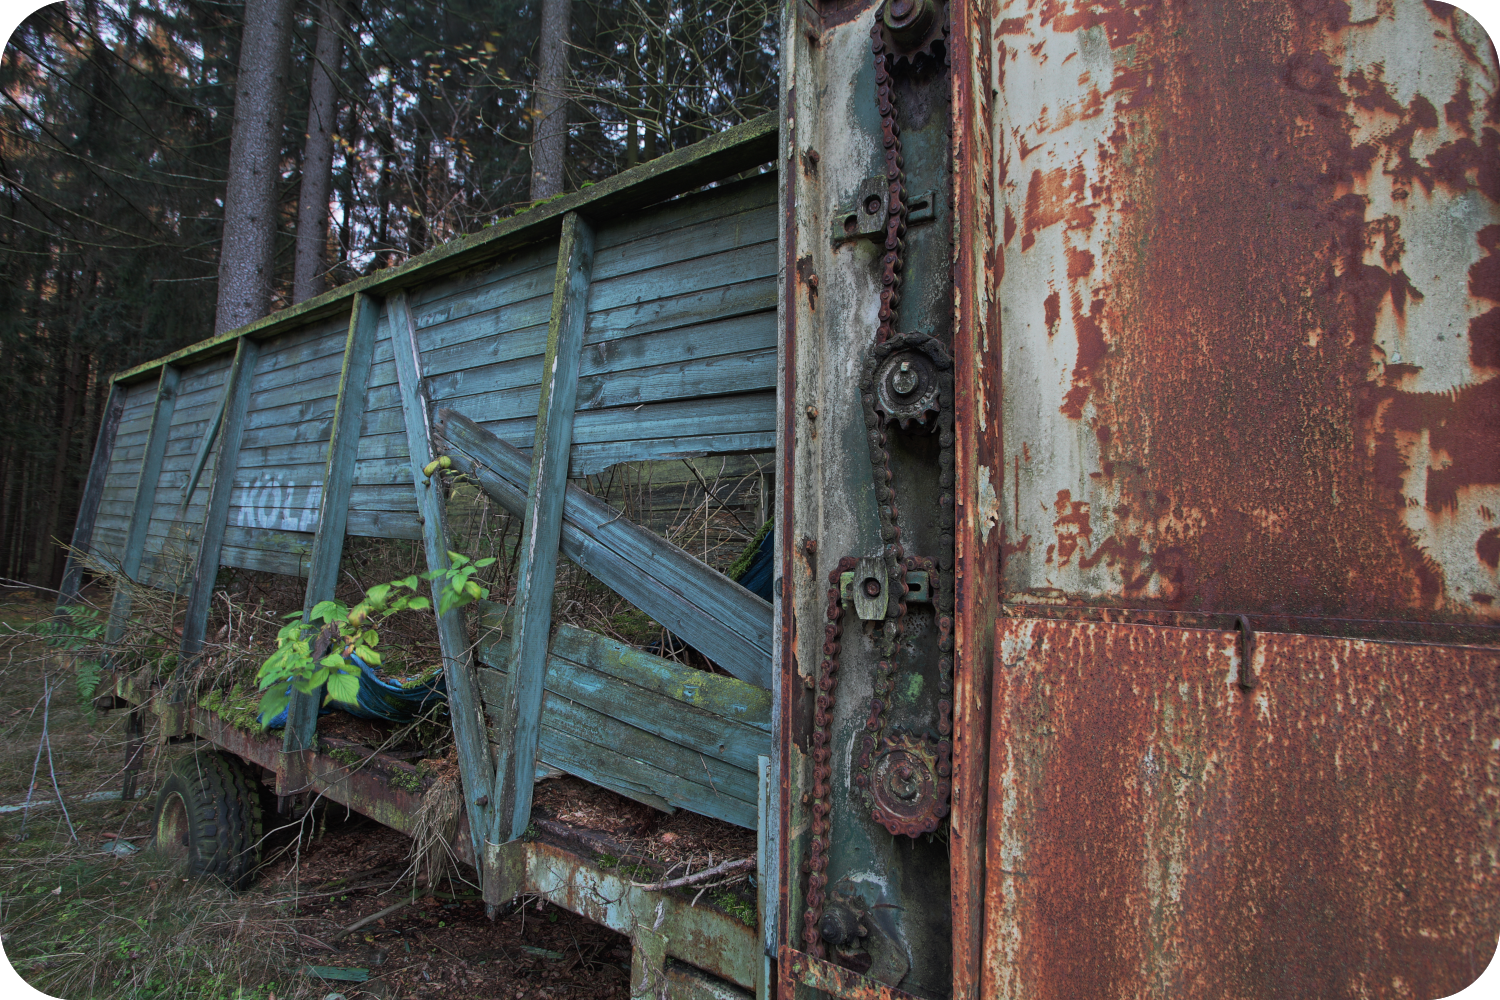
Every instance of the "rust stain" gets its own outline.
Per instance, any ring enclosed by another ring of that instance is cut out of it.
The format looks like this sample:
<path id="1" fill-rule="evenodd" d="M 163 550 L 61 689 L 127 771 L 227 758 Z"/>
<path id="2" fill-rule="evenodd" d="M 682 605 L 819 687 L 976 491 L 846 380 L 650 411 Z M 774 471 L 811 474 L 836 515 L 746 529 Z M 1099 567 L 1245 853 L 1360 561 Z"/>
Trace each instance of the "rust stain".
<path id="1" fill-rule="evenodd" d="M 1030 1000 L 1049 998 L 1445 997 L 1471 983 L 1491 960 L 1500 931 L 1500 651 L 1473 647 L 1399 644 L 1273 633 L 1255 636 L 1257 689 L 1241 691 L 1236 633 L 1213 630 L 1007 619 L 996 630 L 987 855 L 985 996 Z"/>
<path id="2" fill-rule="evenodd" d="M 1019 211 L 1021 239 L 1004 253 L 1006 301 L 1026 304 L 1003 337 L 1016 388 L 1006 394 L 1007 420 L 1029 439 L 1048 441 L 1048 460 L 1016 478 L 1028 501 L 1006 527 L 1010 539 L 1049 533 L 1036 511 L 1063 487 L 1092 506 L 1097 543 L 1074 558 L 1061 538 L 1042 553 L 1007 548 L 1004 570 L 1009 599 L 1140 603 L 1194 610 L 1263 610 L 1307 615 L 1495 620 L 1495 582 L 1476 550 L 1487 527 L 1477 510 L 1500 499 L 1500 98 L 1488 97 L 1500 72 L 1493 47 L 1463 14 L 1446 5 L 1351 4 L 1337 0 L 1221 0 L 1195 5 L 1047 0 L 998 25 L 998 54 L 1037 80 L 1034 108 L 1016 93 L 996 134 L 1015 134 L 1002 160 L 1026 170 L 1006 190 L 1004 212 Z M 1103 79 L 1111 81 L 1099 115 L 1069 115 L 1059 109 L 1086 107 Z M 1072 422 L 1094 432 L 1085 450 L 1056 445 L 1073 437 Z M 1051 394 L 1052 420 L 1034 415 L 1036 392 Z M 1431 38 L 1409 59 L 1410 37 Z"/>

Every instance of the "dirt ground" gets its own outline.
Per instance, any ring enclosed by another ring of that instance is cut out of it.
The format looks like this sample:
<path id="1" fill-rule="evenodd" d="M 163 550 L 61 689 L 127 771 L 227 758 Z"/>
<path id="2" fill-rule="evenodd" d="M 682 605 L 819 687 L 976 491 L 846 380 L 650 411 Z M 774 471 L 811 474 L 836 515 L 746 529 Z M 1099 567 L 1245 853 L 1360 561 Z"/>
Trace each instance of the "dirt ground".
<path id="1" fill-rule="evenodd" d="M 50 614 L 50 603 L 26 592 L 0 594 L 0 632 L 12 633 L 0 646 L 0 937 L 6 956 L 24 979 L 46 994 L 68 998 L 347 998 L 607 998 L 628 996 L 629 940 L 531 897 L 488 921 L 475 888 L 454 872 L 436 888 L 422 886 L 415 901 L 352 933 L 339 937 L 339 929 L 412 896 L 407 837 L 337 807 L 277 830 L 267 840 L 268 862 L 250 890 L 235 894 L 216 884 L 189 883 L 149 848 L 155 788 L 175 757 L 195 751 L 192 745 L 151 747 L 136 800 L 83 801 L 93 793 L 119 792 L 125 752 L 125 712 L 92 715 L 78 697 L 76 678 L 64 660 L 37 641 L 15 640 L 13 633 Z M 27 800 L 50 800 L 47 807 L 4 811 Z M 67 809 L 58 807 L 53 775 Z"/>

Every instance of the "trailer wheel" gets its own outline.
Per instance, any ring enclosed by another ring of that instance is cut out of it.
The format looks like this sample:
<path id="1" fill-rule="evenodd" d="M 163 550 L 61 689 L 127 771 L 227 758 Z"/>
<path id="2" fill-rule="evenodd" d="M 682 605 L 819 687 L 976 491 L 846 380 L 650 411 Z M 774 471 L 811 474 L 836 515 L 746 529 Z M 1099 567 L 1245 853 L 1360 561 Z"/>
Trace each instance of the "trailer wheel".
<path id="1" fill-rule="evenodd" d="M 206 752 L 183 758 L 174 766 L 158 794 L 155 813 L 155 847 L 167 855 L 181 860 L 190 878 L 214 876 L 235 890 L 247 887 L 259 862 L 263 817 L 256 780 L 238 760 L 216 752 Z"/>

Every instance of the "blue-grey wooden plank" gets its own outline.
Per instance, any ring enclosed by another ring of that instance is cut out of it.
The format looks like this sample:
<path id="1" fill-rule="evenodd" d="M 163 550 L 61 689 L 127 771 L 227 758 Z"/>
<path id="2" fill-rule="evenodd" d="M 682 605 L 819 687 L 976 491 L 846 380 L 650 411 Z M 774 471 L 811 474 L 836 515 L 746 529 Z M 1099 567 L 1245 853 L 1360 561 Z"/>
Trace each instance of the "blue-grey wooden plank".
<path id="1" fill-rule="evenodd" d="M 759 756 L 770 752 L 769 728 L 751 726 L 665 692 L 656 683 L 648 687 L 633 682 L 641 672 L 648 681 L 675 667 L 677 692 L 700 687 L 703 678 L 717 676 L 654 657 L 592 632 L 561 624 L 550 645 L 544 681 L 545 691 L 626 723 L 649 734 L 731 766 L 753 773 Z M 503 633 L 498 639 L 480 644 L 480 660 L 501 669 L 511 656 L 512 639 Z M 732 700 L 763 701 L 769 692 L 732 678 L 717 678 L 741 689 L 728 697 Z M 646 658 L 657 661 L 651 668 L 639 669 Z M 607 670 L 596 669 L 594 664 L 607 665 Z"/>
<path id="2" fill-rule="evenodd" d="M 610 309 L 594 309 L 590 314 L 585 343 L 591 345 L 609 340 L 682 327 L 689 327 L 716 320 L 776 309 L 776 279 L 772 276 L 734 282 L 666 298 L 627 303 Z"/>
<path id="3" fill-rule="evenodd" d="M 755 821 L 755 772 L 744 771 L 641 730 L 621 720 L 549 691 L 544 694 L 539 725 L 539 758 L 572 773 L 586 771 L 618 781 L 628 781 L 675 806 L 753 828 Z M 480 683 L 492 721 L 498 714 L 508 676 L 502 671 L 488 667 L 480 671 Z M 492 722 L 490 732 L 498 753 L 503 748 L 498 727 Z M 587 780 L 597 780 L 586 773 L 578 773 Z"/>
<path id="4" fill-rule="evenodd" d="M 622 244 L 660 234 L 673 232 L 700 224 L 706 219 L 724 218 L 744 212 L 765 211 L 775 212 L 778 196 L 777 174 L 769 173 L 723 185 L 669 201 L 643 212 L 628 213 L 601 225 L 597 239 L 600 249 L 612 249 Z"/>
<path id="5" fill-rule="evenodd" d="M 649 273 L 649 281 L 638 275 L 627 275 L 599 284 L 597 300 L 593 302 L 593 308 L 602 311 L 652 299 L 663 299 L 753 279 L 774 277 L 777 272 L 777 243 L 773 240 L 728 250 L 703 257 L 665 265 Z"/>
<path id="6" fill-rule="evenodd" d="M 203 471 L 222 425 L 223 416 L 229 400 L 229 388 L 226 384 L 222 390 L 221 400 L 213 416 L 202 433 L 201 440 L 189 471 L 186 483 L 181 488 L 181 507 L 185 511 L 199 482 Z"/>
<path id="7" fill-rule="evenodd" d="M 150 432 L 140 467 L 130 521 L 126 533 L 125 543 L 119 555 L 119 572 L 125 580 L 139 582 L 139 571 L 161 466 L 169 434 L 180 372 L 175 366 L 166 365 L 161 368 L 153 404 Z M 124 632 L 132 601 L 130 586 L 115 587 L 105 641 L 110 646 L 119 642 Z"/>
<path id="8" fill-rule="evenodd" d="M 593 225 L 574 212 L 564 217 L 552 296 L 552 311 L 523 522 L 516 580 L 515 626 L 505 699 L 495 720 L 501 754 L 497 764 L 494 799 L 498 808 L 496 837 L 501 843 L 521 837 L 529 825 L 553 596 L 573 421 L 576 407 L 577 377 L 589 298 L 594 252 Z"/>
<path id="9" fill-rule="evenodd" d="M 76 518 L 58 599 L 59 606 L 71 605 L 76 601 L 81 585 L 82 565 L 77 556 L 90 553 L 117 432 L 124 410 L 125 390 L 112 382 L 103 410 L 89 469 Z"/>
<path id="10" fill-rule="evenodd" d="M 475 858 L 479 860 L 485 885 L 493 885 L 498 876 L 483 847 L 495 825 L 496 807 L 490 796 L 494 770 L 472 655 L 462 614 L 452 610 L 438 617 L 438 633 L 466 810 Z M 387 300 L 387 314 L 394 359 L 399 376 L 409 458 L 407 467 L 420 517 L 427 564 L 430 570 L 447 570 L 450 566 L 442 478 L 424 477 L 422 470 L 432 456 L 431 407 L 423 379 L 422 360 L 411 310 L 405 294 L 400 291 Z M 431 588 L 434 601 L 440 600 L 441 580 Z"/>
<path id="11" fill-rule="evenodd" d="M 303 623 L 311 625 L 311 611 L 321 601 L 333 599 L 338 578 L 348 516 L 347 494 L 352 484 L 366 394 L 366 386 L 372 359 L 380 303 L 362 292 L 353 297 L 324 473 L 322 490 L 304 600 Z M 313 747 L 322 689 L 312 693 L 293 692 L 283 738 L 283 749 L 291 753 Z"/>
<path id="12" fill-rule="evenodd" d="M 676 546 L 628 520 L 612 506 L 571 485 L 565 490 L 562 553 L 740 679 L 764 687 L 770 687 L 771 606 Z M 450 410 L 441 410 L 439 429 L 451 453 L 488 493 L 514 514 L 525 511 L 525 494 L 521 492 L 528 464 L 521 453 L 465 417 Z"/>
<path id="13" fill-rule="evenodd" d="M 695 458 L 722 455 L 734 455 L 773 450 L 777 441 L 774 430 L 731 434 L 633 440 L 575 445 L 570 458 L 570 476 L 576 478 L 599 473 L 618 463 L 657 460 Z"/>
<path id="14" fill-rule="evenodd" d="M 237 340 L 235 357 L 227 379 L 233 388 L 220 433 L 220 444 L 214 467 L 204 521 L 187 602 L 180 645 L 179 674 L 195 661 L 204 644 L 208 613 L 227 525 L 232 488 L 259 349 L 254 341 L 242 337 Z"/>

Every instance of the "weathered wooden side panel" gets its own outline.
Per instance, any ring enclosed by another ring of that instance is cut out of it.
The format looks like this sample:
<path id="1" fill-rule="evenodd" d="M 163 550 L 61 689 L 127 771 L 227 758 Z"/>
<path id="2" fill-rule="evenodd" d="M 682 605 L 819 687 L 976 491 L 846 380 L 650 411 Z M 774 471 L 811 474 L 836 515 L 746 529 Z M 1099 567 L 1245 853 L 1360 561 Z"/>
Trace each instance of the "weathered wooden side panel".
<path id="1" fill-rule="evenodd" d="M 223 355 L 183 370 L 166 451 L 153 503 L 142 572 L 143 581 L 161 589 L 186 593 L 199 538 L 210 476 L 202 473 L 185 510 L 182 493 L 191 475 L 203 437 L 223 403 L 225 381 L 232 357 Z"/>
<path id="2" fill-rule="evenodd" d="M 573 626 L 559 625 L 551 640 L 546 667 L 537 760 L 659 808 L 679 807 L 754 829 L 757 823 L 757 757 L 769 753 L 770 693 L 732 678 L 705 674 Z M 480 639 L 480 686 L 493 720 L 505 696 L 505 666 L 512 656 L 508 609 L 486 604 L 484 621 L 491 637 Z"/>
<path id="3" fill-rule="evenodd" d="M 94 552 L 103 559 L 117 561 L 120 556 L 128 527 L 145 444 L 149 432 L 150 418 L 156 383 L 152 380 L 139 382 L 121 389 L 125 394 L 122 413 L 96 519 Z"/>

